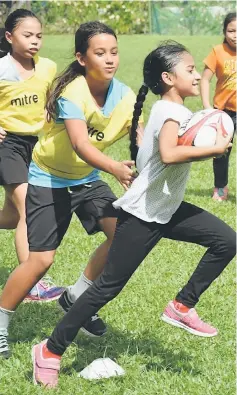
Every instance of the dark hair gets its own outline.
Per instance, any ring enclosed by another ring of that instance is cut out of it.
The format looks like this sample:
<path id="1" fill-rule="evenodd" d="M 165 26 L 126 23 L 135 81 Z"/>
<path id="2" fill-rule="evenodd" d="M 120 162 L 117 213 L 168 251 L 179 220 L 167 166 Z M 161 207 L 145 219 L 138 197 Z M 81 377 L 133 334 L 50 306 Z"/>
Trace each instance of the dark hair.
<path id="1" fill-rule="evenodd" d="M 8 52 L 11 52 L 11 44 L 6 40 L 5 36 L 5 32 L 7 31 L 11 33 L 15 30 L 17 26 L 21 23 L 23 19 L 30 18 L 35 18 L 41 23 L 37 16 L 32 12 L 26 9 L 16 9 L 16 10 L 9 14 L 5 22 L 5 29 L 3 29 L 2 34 L 3 34 L 1 38 L 0 39 L 0 58 L 4 57 Z"/>
<path id="2" fill-rule="evenodd" d="M 136 160 L 138 149 L 136 141 L 137 135 L 136 131 L 137 129 L 139 117 L 140 117 L 145 99 L 149 89 L 156 95 L 161 95 L 164 91 L 164 83 L 161 76 L 163 72 L 172 72 L 175 66 L 178 64 L 183 53 L 188 51 L 183 45 L 176 42 L 176 41 L 170 40 L 163 42 L 145 58 L 143 69 L 143 83 L 139 90 L 134 107 L 134 109 L 130 137 L 130 151 L 132 160 Z"/>
<path id="3" fill-rule="evenodd" d="M 227 27 L 232 21 L 236 20 L 236 13 L 234 12 L 230 12 L 232 13 L 228 13 L 225 18 L 223 24 L 223 32 L 225 36 L 227 28 Z M 227 43 L 226 38 L 224 38 L 224 43 Z"/>
<path id="4" fill-rule="evenodd" d="M 79 75 L 85 76 L 85 68 L 79 64 L 79 63 L 76 59 L 55 79 L 53 84 L 54 86 L 48 99 L 46 107 L 48 112 L 48 120 L 55 119 L 56 115 L 56 101 L 59 96 L 66 86 L 71 82 Z M 89 46 L 89 40 L 94 36 L 100 34 L 106 34 L 113 35 L 117 39 L 115 32 L 108 26 L 98 21 L 91 21 L 80 25 L 75 35 L 75 53 L 80 52 L 81 54 L 85 54 Z"/>

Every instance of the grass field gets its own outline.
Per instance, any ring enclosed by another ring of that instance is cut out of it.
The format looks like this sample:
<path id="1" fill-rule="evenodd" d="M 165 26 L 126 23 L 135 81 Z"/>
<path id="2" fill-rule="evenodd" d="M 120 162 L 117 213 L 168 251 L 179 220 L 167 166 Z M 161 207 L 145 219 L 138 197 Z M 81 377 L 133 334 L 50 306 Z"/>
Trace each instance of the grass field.
<path id="1" fill-rule="evenodd" d="M 103 339 L 93 340 L 80 334 L 64 356 L 58 389 L 56 391 L 43 389 L 32 385 L 31 346 L 49 335 L 61 316 L 57 303 L 41 305 L 21 305 L 15 315 L 10 328 L 13 357 L 6 361 L 0 361 L 0 395 L 32 395 L 44 393 L 94 395 L 233 395 L 235 391 L 235 269 L 234 261 L 202 297 L 198 305 L 198 311 L 201 316 L 219 329 L 219 334 L 216 338 L 208 339 L 195 337 L 160 321 L 160 315 L 167 303 L 185 283 L 196 266 L 205 249 L 200 247 L 172 241 L 162 240 L 145 260 L 118 298 L 101 310 L 100 314 L 108 325 L 108 334 Z M 104 238 L 101 234 L 89 238 L 75 218 L 74 218 L 56 257 L 55 263 L 49 273 L 55 282 L 66 286 L 74 282 L 85 266 L 89 255 Z M 231 226 L 235 228 L 235 146 L 230 163 L 230 196 L 227 202 L 219 204 L 212 201 L 211 194 L 213 185 L 212 162 L 208 161 L 193 164 L 190 178 L 186 192 L 186 200 L 202 207 L 217 215 Z M 142 81 L 142 62 L 146 54 L 155 47 L 159 40 L 159 36 L 122 36 L 119 40 L 121 58 L 120 69 L 116 76 L 137 91 Z M 126 371 L 126 376 L 120 378 L 90 382 L 78 378 L 77 373 L 95 359 L 104 356 L 114 358 Z M 73 50 L 73 39 L 70 35 L 45 37 L 44 47 L 41 52 L 41 56 L 47 56 L 56 61 L 61 69 L 70 61 Z M 0 231 L 0 288 L 3 286 L 9 274 L 17 264 L 14 246 L 14 233 L 10 231 Z M 202 71 L 202 61 L 213 45 L 221 41 L 219 37 L 174 37 L 178 41 L 184 43 L 194 55 L 198 70 Z M 118 160 L 129 158 L 128 143 L 126 137 L 106 152 Z M 123 191 L 112 176 L 104 176 L 117 195 L 121 195 Z M 194 98 L 186 101 L 187 106 L 194 111 L 202 108 L 200 99 Z M 145 116 L 147 117 L 152 103 L 157 99 L 150 94 L 145 104 Z M 4 195 L 0 189 L 1 201 Z"/>

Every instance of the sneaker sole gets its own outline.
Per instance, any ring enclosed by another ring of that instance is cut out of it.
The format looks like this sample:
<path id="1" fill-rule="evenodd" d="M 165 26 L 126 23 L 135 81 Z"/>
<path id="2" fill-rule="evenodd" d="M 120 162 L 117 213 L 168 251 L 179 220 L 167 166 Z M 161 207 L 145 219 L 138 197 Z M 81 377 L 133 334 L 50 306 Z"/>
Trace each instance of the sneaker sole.
<path id="1" fill-rule="evenodd" d="M 25 298 L 23 301 L 23 303 L 47 303 L 52 302 L 59 299 L 61 295 L 59 295 L 52 298 L 46 299 L 35 299 Z"/>
<path id="2" fill-rule="evenodd" d="M 161 320 L 167 323 L 185 330 L 194 335 L 202 337 L 213 337 L 217 335 L 219 333 L 217 332 L 216 332 L 212 334 L 204 333 L 205 332 L 200 332 L 194 329 L 189 327 L 182 323 L 178 322 L 175 320 L 169 317 L 162 313 Z"/>
<path id="3" fill-rule="evenodd" d="M 88 331 L 83 327 L 81 327 L 80 330 L 82 332 L 85 334 L 90 337 L 99 338 L 105 336 L 105 335 L 107 331 L 106 331 L 100 335 L 96 335 Z"/>
<path id="4" fill-rule="evenodd" d="M 31 353 L 33 366 L 33 374 L 32 379 L 33 377 L 33 383 L 34 385 L 38 385 L 38 382 L 36 381 L 35 372 L 35 363 L 36 365 L 35 356 L 35 347 L 37 346 L 33 346 L 32 349 Z"/>

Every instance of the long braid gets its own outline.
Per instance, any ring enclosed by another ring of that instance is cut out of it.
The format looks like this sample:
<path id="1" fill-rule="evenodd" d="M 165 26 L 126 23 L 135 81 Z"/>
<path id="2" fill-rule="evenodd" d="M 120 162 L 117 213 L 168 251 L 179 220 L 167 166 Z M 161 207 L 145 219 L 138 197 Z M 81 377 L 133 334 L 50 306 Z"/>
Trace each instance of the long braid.
<path id="1" fill-rule="evenodd" d="M 146 96 L 148 92 L 148 88 L 144 83 L 140 88 L 137 96 L 135 106 L 134 104 L 134 109 L 131 128 L 130 139 L 130 147 L 131 159 L 135 161 L 137 156 L 138 151 L 137 140 L 137 130 L 139 118 L 141 114 L 143 106 L 143 104 L 146 98 Z"/>

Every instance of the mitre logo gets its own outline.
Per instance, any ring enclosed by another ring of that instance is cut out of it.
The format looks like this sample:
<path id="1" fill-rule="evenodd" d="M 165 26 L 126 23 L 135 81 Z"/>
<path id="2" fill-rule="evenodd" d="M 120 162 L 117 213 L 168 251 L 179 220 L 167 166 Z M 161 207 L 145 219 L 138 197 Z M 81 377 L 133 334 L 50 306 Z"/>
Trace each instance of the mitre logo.
<path id="1" fill-rule="evenodd" d="M 104 138 L 104 133 L 100 131 L 99 131 L 93 127 L 89 127 L 88 130 L 88 135 L 91 137 L 95 136 L 96 140 L 98 141 L 102 141 Z"/>
<path id="2" fill-rule="evenodd" d="M 28 95 L 27 97 L 26 93 L 24 96 L 16 98 L 11 100 L 11 105 L 14 106 L 23 106 L 31 104 L 38 103 L 38 95 L 34 94 L 32 95 Z"/>

